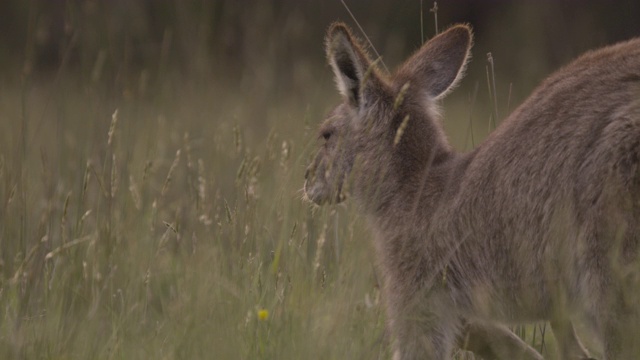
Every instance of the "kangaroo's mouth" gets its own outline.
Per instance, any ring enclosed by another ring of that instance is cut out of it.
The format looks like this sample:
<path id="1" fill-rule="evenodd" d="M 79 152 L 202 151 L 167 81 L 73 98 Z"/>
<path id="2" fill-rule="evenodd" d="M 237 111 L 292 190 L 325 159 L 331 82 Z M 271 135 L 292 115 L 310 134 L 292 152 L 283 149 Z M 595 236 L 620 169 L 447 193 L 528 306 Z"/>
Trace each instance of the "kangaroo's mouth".
<path id="1" fill-rule="evenodd" d="M 304 182 L 304 192 L 305 198 L 311 201 L 317 205 L 322 205 L 326 203 L 327 197 L 324 195 L 322 190 L 316 184 L 315 186 L 311 185 L 308 179 Z"/>
<path id="2" fill-rule="evenodd" d="M 338 186 L 335 190 L 321 183 L 317 182 L 312 182 L 308 179 L 306 179 L 304 185 L 304 194 L 307 199 L 318 205 L 332 204 L 336 204 L 340 203 L 345 200 L 346 196 L 342 192 L 342 186 Z"/>

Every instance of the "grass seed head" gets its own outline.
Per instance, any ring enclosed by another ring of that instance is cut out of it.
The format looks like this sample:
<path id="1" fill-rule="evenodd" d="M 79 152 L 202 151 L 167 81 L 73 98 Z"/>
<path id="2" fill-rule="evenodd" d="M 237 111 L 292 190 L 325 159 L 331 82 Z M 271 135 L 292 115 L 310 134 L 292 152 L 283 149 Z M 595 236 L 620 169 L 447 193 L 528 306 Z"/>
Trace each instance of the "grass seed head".
<path id="1" fill-rule="evenodd" d="M 116 127 L 118 120 L 118 109 L 116 109 L 112 115 L 112 118 L 110 126 L 108 133 L 108 145 L 111 146 L 113 140 Z"/>
<path id="2" fill-rule="evenodd" d="M 179 163 L 181 155 L 181 151 L 179 148 L 176 152 L 176 155 L 174 160 L 169 170 L 162 189 L 161 194 L 163 196 L 165 195 L 167 191 L 172 180 L 172 178 L 173 174 Z"/>
<path id="3" fill-rule="evenodd" d="M 407 113 L 397 130 L 394 140 L 394 146 L 396 146 L 400 141 L 405 131 L 409 121 L 410 117 Z"/>

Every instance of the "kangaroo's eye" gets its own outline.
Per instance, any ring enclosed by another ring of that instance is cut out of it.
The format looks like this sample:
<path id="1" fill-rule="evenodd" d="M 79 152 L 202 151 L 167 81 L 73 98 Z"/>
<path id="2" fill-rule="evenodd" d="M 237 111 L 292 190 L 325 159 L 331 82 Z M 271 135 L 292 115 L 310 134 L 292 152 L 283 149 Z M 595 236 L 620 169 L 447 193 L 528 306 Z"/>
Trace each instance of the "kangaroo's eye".
<path id="1" fill-rule="evenodd" d="M 325 141 L 328 141 L 332 135 L 332 132 L 330 131 L 323 131 L 321 134 L 321 135 Z"/>

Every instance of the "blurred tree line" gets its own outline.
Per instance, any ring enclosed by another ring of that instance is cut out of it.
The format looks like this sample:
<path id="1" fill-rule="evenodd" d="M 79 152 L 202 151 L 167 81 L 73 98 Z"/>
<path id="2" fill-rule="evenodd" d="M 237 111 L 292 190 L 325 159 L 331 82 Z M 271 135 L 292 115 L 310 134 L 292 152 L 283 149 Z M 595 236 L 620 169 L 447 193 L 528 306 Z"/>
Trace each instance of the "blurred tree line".
<path id="1" fill-rule="evenodd" d="M 151 88 L 166 80 L 205 85 L 212 81 L 240 88 L 278 84 L 272 91 L 284 93 L 312 83 L 317 71 L 325 71 L 322 41 L 325 29 L 332 21 L 342 20 L 356 27 L 340 0 L 1 0 L 0 9 L 0 81 L 20 82 L 26 75 L 35 79 L 69 74 L 83 83 L 104 83 L 123 93 L 144 87 Z M 442 28 L 457 22 L 468 22 L 474 27 L 476 34 L 475 58 L 482 64 L 485 53 L 492 52 L 503 76 L 535 81 L 557 66 L 588 49 L 639 35 L 640 3 L 636 0 L 609 1 L 601 0 L 482 1 L 478 0 L 442 0 L 437 3 L 438 26 Z M 348 5 L 390 68 L 435 32 L 433 1 L 346 0 Z M 421 7 L 424 27 L 421 34 Z M 485 71 L 481 64 L 477 71 Z"/>

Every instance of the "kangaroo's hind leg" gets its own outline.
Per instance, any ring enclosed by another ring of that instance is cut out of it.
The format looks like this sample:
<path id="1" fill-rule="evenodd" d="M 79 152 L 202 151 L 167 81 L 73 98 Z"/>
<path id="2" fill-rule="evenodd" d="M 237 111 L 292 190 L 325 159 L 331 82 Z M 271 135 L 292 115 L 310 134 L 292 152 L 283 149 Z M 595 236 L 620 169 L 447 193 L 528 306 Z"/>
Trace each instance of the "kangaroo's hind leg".
<path id="1" fill-rule="evenodd" d="M 640 359 L 640 330 L 640 309 L 637 307 L 640 302 L 639 285 L 637 279 L 625 279 L 624 283 L 633 282 L 634 286 L 620 286 L 616 289 L 611 289 L 609 293 L 609 298 L 599 317 L 600 330 L 604 347 L 604 356 L 606 360 L 623 360 Z"/>
<path id="2" fill-rule="evenodd" d="M 585 360 L 592 359 L 589 353 L 582 344 L 576 333 L 572 322 L 567 319 L 555 319 L 550 322 L 558 347 L 561 358 L 565 360 Z"/>
<path id="3" fill-rule="evenodd" d="M 479 322 L 470 322 L 466 326 L 462 335 L 459 340 L 460 348 L 470 351 L 486 360 L 497 360 L 501 359 L 506 360 L 510 359 L 519 360 L 543 360 L 542 355 L 521 339 L 507 327 L 499 324 Z"/>

